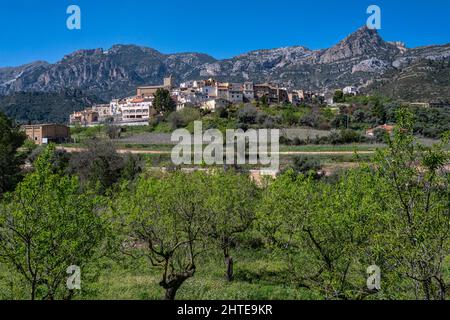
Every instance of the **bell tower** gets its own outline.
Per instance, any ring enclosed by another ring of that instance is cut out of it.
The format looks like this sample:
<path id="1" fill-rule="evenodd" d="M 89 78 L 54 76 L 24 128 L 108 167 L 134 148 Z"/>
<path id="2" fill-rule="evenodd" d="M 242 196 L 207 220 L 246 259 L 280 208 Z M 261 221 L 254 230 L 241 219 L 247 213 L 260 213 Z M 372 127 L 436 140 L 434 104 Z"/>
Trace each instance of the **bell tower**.
<path id="1" fill-rule="evenodd" d="M 172 75 L 169 75 L 169 77 L 164 78 L 164 87 L 168 89 L 172 89 L 174 84 L 173 83 L 173 79 Z"/>

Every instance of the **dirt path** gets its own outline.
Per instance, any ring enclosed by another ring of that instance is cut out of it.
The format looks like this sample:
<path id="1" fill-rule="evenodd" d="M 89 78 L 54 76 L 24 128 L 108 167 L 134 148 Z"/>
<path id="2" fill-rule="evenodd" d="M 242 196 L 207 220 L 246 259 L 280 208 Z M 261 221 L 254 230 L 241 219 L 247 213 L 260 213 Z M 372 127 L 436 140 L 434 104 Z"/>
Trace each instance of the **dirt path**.
<path id="1" fill-rule="evenodd" d="M 282 155 L 354 155 L 355 151 L 281 151 L 277 154 Z M 127 148 L 128 149 L 117 149 L 118 153 L 144 154 L 157 155 L 166 155 L 171 154 L 171 151 L 163 150 L 147 150 Z M 73 153 L 82 152 L 87 150 L 86 148 L 72 147 L 68 147 L 58 146 L 57 149 L 61 150 L 65 150 L 66 152 Z M 358 154 L 374 154 L 374 151 L 356 151 L 357 155 Z"/>

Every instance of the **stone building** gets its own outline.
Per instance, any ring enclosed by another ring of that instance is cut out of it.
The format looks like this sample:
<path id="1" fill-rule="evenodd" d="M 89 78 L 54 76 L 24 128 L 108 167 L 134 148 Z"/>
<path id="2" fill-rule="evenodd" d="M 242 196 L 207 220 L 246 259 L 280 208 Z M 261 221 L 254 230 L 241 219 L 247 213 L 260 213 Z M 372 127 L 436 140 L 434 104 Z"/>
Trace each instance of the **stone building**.
<path id="1" fill-rule="evenodd" d="M 269 105 L 270 104 L 277 104 L 284 103 L 289 101 L 288 93 L 286 89 L 280 88 L 266 83 L 264 84 L 258 84 L 253 86 L 255 98 L 260 99 L 265 96 L 268 100 Z"/>
<path id="2" fill-rule="evenodd" d="M 83 126 L 87 126 L 100 123 L 99 122 L 100 116 L 98 112 L 92 109 L 86 109 L 86 110 L 75 112 L 74 113 L 70 115 L 70 124 L 73 125 L 78 124 Z"/>
<path id="3" fill-rule="evenodd" d="M 36 144 L 46 144 L 52 142 L 59 143 L 66 142 L 70 140 L 70 130 L 68 126 L 57 124 L 39 124 L 35 125 L 28 125 L 22 126 L 22 129 L 26 134 L 29 140 L 31 140 Z"/>
<path id="4" fill-rule="evenodd" d="M 141 86 L 137 88 L 137 97 L 144 98 L 146 98 L 153 97 L 157 90 L 160 89 L 165 89 L 171 91 L 174 87 L 174 83 L 173 78 L 174 77 L 171 76 L 164 78 L 164 82 L 163 85 L 151 86 Z"/>

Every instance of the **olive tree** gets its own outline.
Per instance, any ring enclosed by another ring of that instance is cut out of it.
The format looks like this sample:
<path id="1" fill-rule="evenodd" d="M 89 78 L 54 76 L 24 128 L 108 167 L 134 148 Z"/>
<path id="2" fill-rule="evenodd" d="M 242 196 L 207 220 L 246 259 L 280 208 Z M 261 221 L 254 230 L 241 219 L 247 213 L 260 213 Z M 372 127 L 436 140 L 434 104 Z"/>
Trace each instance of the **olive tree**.
<path id="1" fill-rule="evenodd" d="M 174 300 L 178 290 L 183 283 L 195 274 L 197 257 L 205 250 L 204 233 L 209 222 L 205 207 L 205 203 L 207 192 L 205 188 L 205 174 L 198 172 L 190 174 L 178 172 L 164 174 L 161 178 L 151 177 L 141 177 L 133 187 L 128 184 L 123 185 L 121 193 L 114 203 L 115 220 L 124 237 L 121 243 L 121 250 L 125 253 L 134 255 L 142 253 L 147 257 L 152 266 L 160 268 L 162 278 L 159 284 L 165 291 L 165 300 Z"/>
<path id="2" fill-rule="evenodd" d="M 17 273 L 29 289 L 29 299 L 70 299 L 74 293 L 66 287 L 67 270 L 69 266 L 76 265 L 82 270 L 97 257 L 97 250 L 103 240 L 106 233 L 106 228 L 99 212 L 102 202 L 94 195 L 87 193 L 79 193 L 80 187 L 77 177 L 65 176 L 53 172 L 52 159 L 54 150 L 54 146 L 49 146 L 35 162 L 35 171 L 27 175 L 12 194 L 8 194 L 0 208 L 0 260 Z"/>

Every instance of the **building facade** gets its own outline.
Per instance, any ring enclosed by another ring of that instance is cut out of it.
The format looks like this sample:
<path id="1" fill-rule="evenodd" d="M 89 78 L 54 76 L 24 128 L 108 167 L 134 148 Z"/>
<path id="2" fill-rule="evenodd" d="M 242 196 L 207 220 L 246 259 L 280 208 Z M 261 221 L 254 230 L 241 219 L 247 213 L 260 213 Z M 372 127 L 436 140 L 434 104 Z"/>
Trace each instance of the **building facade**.
<path id="1" fill-rule="evenodd" d="M 261 99 L 264 97 L 266 97 L 269 104 L 277 104 L 289 102 L 289 98 L 287 90 L 276 86 L 273 86 L 269 84 L 256 84 L 258 85 L 254 85 L 254 94 L 256 99 Z"/>
<path id="2" fill-rule="evenodd" d="M 98 112 L 92 109 L 86 109 L 81 111 L 75 112 L 74 113 L 70 115 L 70 124 L 73 125 L 78 125 L 87 126 L 92 125 L 99 124 L 99 121 L 100 117 Z"/>
<path id="3" fill-rule="evenodd" d="M 158 89 L 163 89 L 171 91 L 174 87 L 174 80 L 172 76 L 171 76 L 164 78 L 164 80 L 163 85 L 151 86 L 141 86 L 137 88 L 137 92 L 136 93 L 137 97 L 144 98 L 146 98 L 153 97 L 155 93 L 156 93 Z"/>
<path id="4" fill-rule="evenodd" d="M 70 128 L 64 125 L 56 124 L 40 124 L 36 125 L 28 125 L 22 126 L 22 130 L 26 133 L 28 139 L 32 141 L 36 144 L 46 144 L 52 142 L 57 143 L 68 142 L 70 139 Z"/>
<path id="5" fill-rule="evenodd" d="M 119 103 L 118 111 L 121 115 L 121 121 L 125 122 L 129 121 L 144 120 L 148 120 L 150 116 L 150 111 L 152 107 L 152 103 L 153 99 L 149 98 L 135 98 L 133 99 L 126 99 L 123 103 Z"/>

